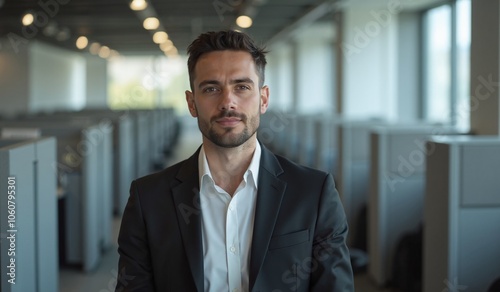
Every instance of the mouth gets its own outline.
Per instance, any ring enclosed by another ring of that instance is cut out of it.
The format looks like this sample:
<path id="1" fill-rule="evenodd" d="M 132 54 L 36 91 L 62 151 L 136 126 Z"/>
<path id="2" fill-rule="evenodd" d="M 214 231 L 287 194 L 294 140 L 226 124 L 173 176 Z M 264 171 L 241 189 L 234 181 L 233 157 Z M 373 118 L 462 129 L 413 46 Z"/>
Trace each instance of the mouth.
<path id="1" fill-rule="evenodd" d="M 232 117 L 226 117 L 218 119 L 215 122 L 221 126 L 224 127 L 233 127 L 237 125 L 237 124 L 241 122 L 241 120 L 240 118 Z"/>

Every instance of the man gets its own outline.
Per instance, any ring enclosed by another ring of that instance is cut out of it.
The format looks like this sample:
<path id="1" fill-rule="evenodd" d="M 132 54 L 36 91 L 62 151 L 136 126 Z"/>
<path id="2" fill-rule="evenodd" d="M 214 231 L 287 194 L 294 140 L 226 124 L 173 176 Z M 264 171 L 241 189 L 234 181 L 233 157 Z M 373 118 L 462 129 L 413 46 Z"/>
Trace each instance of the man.
<path id="1" fill-rule="evenodd" d="M 197 119 L 204 143 L 192 157 L 160 172 L 136 180 L 132 183 L 129 201 L 123 216 L 119 239 L 119 274 L 116 291 L 354 291 L 349 254 L 345 241 L 348 229 L 343 209 L 331 175 L 300 166 L 273 154 L 257 141 L 256 135 L 261 115 L 266 112 L 269 102 L 269 88 L 264 85 L 265 51 L 257 47 L 247 35 L 233 31 L 203 33 L 188 48 L 189 58 L 188 63 L 191 91 L 185 91 L 190 114 Z"/>

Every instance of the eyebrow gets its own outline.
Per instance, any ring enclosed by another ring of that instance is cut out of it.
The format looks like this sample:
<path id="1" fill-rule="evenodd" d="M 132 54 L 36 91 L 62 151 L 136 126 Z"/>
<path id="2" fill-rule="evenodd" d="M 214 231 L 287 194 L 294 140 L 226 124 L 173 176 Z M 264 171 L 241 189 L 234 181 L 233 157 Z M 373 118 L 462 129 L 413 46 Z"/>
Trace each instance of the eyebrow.
<path id="1" fill-rule="evenodd" d="M 248 78 L 242 78 L 231 80 L 230 83 L 231 84 L 245 83 L 254 84 L 253 80 L 247 77 Z M 214 85 L 220 85 L 221 83 L 220 81 L 214 80 L 206 80 L 199 83 L 198 87 L 200 90 L 203 86 L 211 84 Z"/>

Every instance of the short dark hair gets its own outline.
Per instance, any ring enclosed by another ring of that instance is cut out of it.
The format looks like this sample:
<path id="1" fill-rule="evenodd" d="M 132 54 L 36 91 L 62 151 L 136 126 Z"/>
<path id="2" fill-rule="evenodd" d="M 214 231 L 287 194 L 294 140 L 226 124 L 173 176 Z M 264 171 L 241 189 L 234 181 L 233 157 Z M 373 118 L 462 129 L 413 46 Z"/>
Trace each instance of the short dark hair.
<path id="1" fill-rule="evenodd" d="M 266 60 L 265 55 L 267 52 L 265 48 L 257 46 L 250 36 L 244 33 L 231 30 L 226 31 L 208 32 L 202 34 L 189 45 L 187 51 L 189 56 L 188 61 L 188 70 L 191 89 L 193 90 L 194 74 L 195 67 L 199 59 L 203 54 L 215 51 L 231 50 L 238 51 L 244 51 L 250 53 L 255 63 L 259 80 L 259 87 L 263 87 L 265 76 L 265 70 Z"/>

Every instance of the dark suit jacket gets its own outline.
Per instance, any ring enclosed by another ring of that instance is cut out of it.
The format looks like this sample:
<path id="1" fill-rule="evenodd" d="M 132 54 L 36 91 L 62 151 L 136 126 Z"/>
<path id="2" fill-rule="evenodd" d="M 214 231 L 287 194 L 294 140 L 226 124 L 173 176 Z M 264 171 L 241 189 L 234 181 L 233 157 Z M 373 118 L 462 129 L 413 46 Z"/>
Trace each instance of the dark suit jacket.
<path id="1" fill-rule="evenodd" d="M 263 146 L 259 173 L 254 228 L 251 249 L 249 284 L 250 291 L 354 291 L 349 252 L 345 244 L 348 228 L 344 211 L 330 174 L 297 165 L 284 158 L 274 155 Z M 130 197 L 123 216 L 118 242 L 120 258 L 116 291 L 204 291 L 204 283 L 198 165 L 198 150 L 192 157 L 160 172 L 136 180 L 131 184 Z"/>

